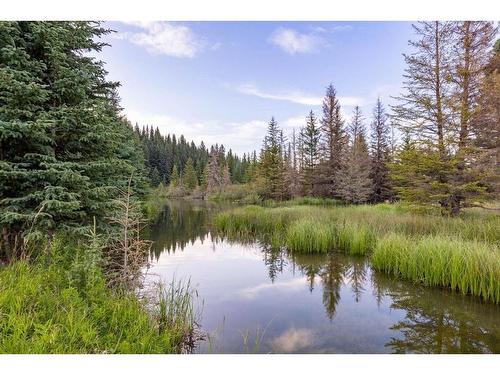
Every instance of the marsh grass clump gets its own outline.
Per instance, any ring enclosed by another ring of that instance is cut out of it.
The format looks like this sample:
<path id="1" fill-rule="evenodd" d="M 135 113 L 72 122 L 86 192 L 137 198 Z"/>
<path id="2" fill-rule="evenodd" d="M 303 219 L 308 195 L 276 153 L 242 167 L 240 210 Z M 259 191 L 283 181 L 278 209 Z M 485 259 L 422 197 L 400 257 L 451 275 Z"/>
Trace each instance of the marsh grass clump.
<path id="1" fill-rule="evenodd" d="M 155 288 L 156 294 L 152 301 L 153 318 L 157 325 L 159 334 L 172 333 L 176 334 L 175 341 L 179 346 L 182 352 L 190 352 L 194 347 L 198 338 L 198 323 L 200 311 L 196 309 L 193 298 L 198 297 L 197 292 L 192 288 L 189 280 L 185 283 L 173 280 L 167 287 L 162 283 L 158 283 Z"/>
<path id="2" fill-rule="evenodd" d="M 215 225 L 223 234 L 235 237 L 250 234 L 255 238 L 272 240 L 273 247 L 285 246 L 291 251 L 297 253 L 321 253 L 339 249 L 353 255 L 373 254 L 373 264 L 377 270 L 433 286 L 441 286 L 480 296 L 487 300 L 500 303 L 500 254 L 498 250 L 500 243 L 500 215 L 494 213 L 467 211 L 459 218 L 452 218 L 416 213 L 411 209 L 401 205 L 380 204 L 382 205 L 337 206 L 323 207 L 315 205 L 274 206 L 268 207 L 253 206 L 243 207 L 221 213 L 215 218 Z"/>
<path id="3" fill-rule="evenodd" d="M 396 276 L 405 278 L 431 286 L 438 286 L 449 287 L 454 290 L 458 290 L 463 293 L 479 296 L 496 303 L 500 303 L 500 260 L 497 250 L 487 244 L 476 241 L 465 241 L 455 238 L 440 236 L 409 237 L 401 234 L 389 234 L 377 242 L 372 258 L 373 264 L 376 269 Z"/>
<path id="4" fill-rule="evenodd" d="M 344 221 L 336 225 L 335 230 L 335 234 L 337 242 L 337 248 L 346 252 L 352 255 L 363 255 L 372 250 L 376 242 L 376 238 L 371 228 L 367 225 L 361 225 Z"/>
<path id="5" fill-rule="evenodd" d="M 286 231 L 285 242 L 287 247 L 292 251 L 306 252 L 310 253 L 317 252 L 326 252 L 335 248 L 336 243 L 335 238 L 335 232 L 333 226 L 328 223 L 324 223 L 309 219 L 303 219 L 293 222 Z"/>

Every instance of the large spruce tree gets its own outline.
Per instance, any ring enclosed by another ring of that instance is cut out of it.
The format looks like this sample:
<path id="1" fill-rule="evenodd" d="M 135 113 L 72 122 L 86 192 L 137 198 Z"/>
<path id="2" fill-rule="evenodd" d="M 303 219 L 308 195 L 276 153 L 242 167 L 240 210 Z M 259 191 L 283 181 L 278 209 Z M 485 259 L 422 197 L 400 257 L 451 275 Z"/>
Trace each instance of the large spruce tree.
<path id="1" fill-rule="evenodd" d="M 98 39 L 109 32 L 96 23 L 90 22 L 0 22 L 0 225 L 2 229 L 0 248 L 3 256 L 12 257 L 27 246 L 28 240 L 50 238 L 58 228 L 82 233 L 95 217 L 101 226 L 114 208 L 113 199 L 126 185 L 131 174 L 136 187 L 140 173 L 142 158 L 130 126 L 119 118 L 118 98 L 116 92 L 117 83 L 107 81 L 103 63 L 90 55 L 100 52 L 104 45 Z"/>

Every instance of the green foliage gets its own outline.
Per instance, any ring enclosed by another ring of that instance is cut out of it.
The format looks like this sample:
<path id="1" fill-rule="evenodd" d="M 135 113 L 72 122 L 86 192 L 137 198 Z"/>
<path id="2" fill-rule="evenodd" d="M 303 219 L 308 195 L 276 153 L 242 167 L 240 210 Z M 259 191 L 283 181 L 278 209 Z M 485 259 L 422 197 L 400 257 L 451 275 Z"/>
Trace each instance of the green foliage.
<path id="1" fill-rule="evenodd" d="M 302 151 L 304 155 L 302 174 L 302 183 L 305 194 L 310 196 L 315 191 L 314 186 L 317 181 L 316 173 L 320 158 L 320 152 L 319 148 L 320 144 L 320 129 L 317 124 L 317 120 L 312 110 L 307 117 L 307 122 L 305 127 L 301 129 Z"/>
<path id="2" fill-rule="evenodd" d="M 194 166 L 192 158 L 188 158 L 183 174 L 182 182 L 188 192 L 193 192 L 194 188 L 198 186 L 198 180 Z"/>
<path id="3" fill-rule="evenodd" d="M 468 293 L 479 296 L 496 303 L 500 303 L 500 255 L 497 250 L 487 244 L 476 241 L 462 241 L 457 239 L 441 236 L 410 237 L 398 234 L 391 234 L 379 240 L 373 255 L 373 263 L 376 269 L 398 276 L 428 285 L 449 287 L 457 289 L 463 293 Z"/>
<path id="4" fill-rule="evenodd" d="M 336 244 L 335 237 L 334 228 L 328 223 L 317 222 L 316 220 L 308 219 L 294 221 L 287 230 L 285 238 L 286 238 L 286 245 L 291 251 L 295 251 L 311 253 L 314 252 L 327 252 L 335 248 Z"/>
<path id="5" fill-rule="evenodd" d="M 92 266 L 93 271 L 88 274 L 87 261 L 72 256 L 79 249 L 52 249 L 59 261 L 48 264 L 42 261 L 31 263 L 19 261 L 0 269 L 0 353 L 172 353 L 178 353 L 187 349 L 195 323 L 195 316 L 191 298 L 193 291 L 188 284 L 173 284 L 169 289 L 159 288 L 157 298 L 148 302 L 125 290 L 111 290 L 106 287 L 106 281 L 99 268 Z M 86 279 L 85 283 L 79 278 L 83 274 Z"/>
<path id="6" fill-rule="evenodd" d="M 283 155 L 283 140 L 282 131 L 273 117 L 268 126 L 268 130 L 264 140 L 264 144 L 261 153 L 258 169 L 258 183 L 261 187 L 265 198 L 278 200 L 282 200 L 288 197 L 288 192 L 285 185 L 285 169 Z"/>
<path id="7" fill-rule="evenodd" d="M 275 204 L 274 207 L 247 206 L 219 213 L 215 218 L 214 223 L 217 229 L 231 237 L 247 238 L 252 239 L 261 237 L 272 240 L 273 247 L 285 246 L 294 253 L 328 252 L 338 250 L 354 255 L 370 254 L 374 250 L 374 261 L 378 269 L 432 285 L 448 286 L 498 302 L 499 292 L 498 277 L 500 257 L 498 250 L 500 243 L 500 235 L 497 229 L 500 225 L 500 216 L 493 213 L 471 211 L 465 213 L 459 218 L 448 218 L 433 214 L 418 214 L 401 205 L 384 204 L 373 206 L 288 206 Z M 418 274 L 407 272 L 405 267 L 418 267 Z M 400 247 L 395 239 L 405 239 Z M 439 276 L 434 276 L 433 272 L 439 272 Z M 454 272 L 450 271 L 453 264 Z"/>
<path id="8" fill-rule="evenodd" d="M 143 188 L 142 171 L 143 161 L 139 146 L 128 123 L 120 119 L 116 91 L 117 83 L 107 81 L 102 62 L 88 56 L 87 52 L 99 53 L 104 45 L 98 39 L 109 32 L 93 22 L 0 22 L 0 154 L 0 225 L 4 233 L 0 244 L 0 257 L 14 257 L 19 250 L 24 251 L 26 236 L 49 237 L 60 228 L 80 233 L 91 226 L 94 217 L 98 218 L 98 225 L 105 226 L 105 218 L 113 209 L 113 199 L 127 183 L 130 175 L 134 175 L 133 187 L 138 191 Z"/>
<path id="9" fill-rule="evenodd" d="M 171 176 L 170 181 L 170 186 L 174 187 L 174 188 L 179 186 L 180 182 L 180 176 L 176 165 L 174 165 Z"/>

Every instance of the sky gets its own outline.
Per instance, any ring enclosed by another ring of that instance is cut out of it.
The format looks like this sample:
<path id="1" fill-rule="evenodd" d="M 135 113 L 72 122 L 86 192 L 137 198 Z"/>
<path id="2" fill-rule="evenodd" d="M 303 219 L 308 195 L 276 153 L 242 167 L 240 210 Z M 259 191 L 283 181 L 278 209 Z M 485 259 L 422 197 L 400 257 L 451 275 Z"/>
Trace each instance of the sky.
<path id="1" fill-rule="evenodd" d="M 320 117 L 322 99 L 326 88 L 331 82 L 336 88 L 347 122 L 355 105 L 360 105 L 365 119 L 365 126 L 369 127 L 373 107 L 378 95 L 387 107 L 400 92 L 404 64 L 402 53 L 409 52 L 408 40 L 412 39 L 412 23 L 404 22 L 162 22 L 107 22 L 103 25 L 116 31 L 104 38 L 112 47 L 106 47 L 98 57 L 103 60 L 110 79 L 121 82 L 119 90 L 123 112 L 134 124 L 157 126 L 162 134 L 183 134 L 187 140 L 198 144 L 203 140 L 207 146 L 218 143 L 240 155 L 260 148 L 269 121 L 273 115 L 286 134 L 305 124 L 305 118 L 311 109 Z"/>

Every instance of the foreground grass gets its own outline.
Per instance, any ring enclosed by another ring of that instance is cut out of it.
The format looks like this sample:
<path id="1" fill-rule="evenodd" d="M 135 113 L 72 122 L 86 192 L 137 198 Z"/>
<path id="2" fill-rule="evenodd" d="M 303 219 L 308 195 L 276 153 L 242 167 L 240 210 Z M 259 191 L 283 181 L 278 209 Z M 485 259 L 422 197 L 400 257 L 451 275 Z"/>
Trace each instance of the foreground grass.
<path id="1" fill-rule="evenodd" d="M 75 286 L 67 267 L 57 263 L 48 265 L 43 262 L 34 262 L 19 261 L 0 269 L 0 353 L 179 353 L 185 351 L 194 328 L 195 320 L 189 285 L 173 284 L 168 289 L 158 288 L 153 299 L 141 300 L 136 294 L 122 290 L 112 290 L 107 287 L 103 276 L 98 273 L 93 273 L 92 281 L 83 288 Z"/>
<path id="2" fill-rule="evenodd" d="M 500 215 L 478 211 L 465 212 L 460 218 L 448 218 L 432 215 L 415 213 L 402 206 L 385 204 L 374 206 L 321 206 L 315 202 L 314 208 L 305 204 L 268 207 L 248 206 L 220 213 L 215 217 L 215 226 L 223 233 L 230 236 L 251 237 L 263 236 L 269 238 L 276 245 L 288 247 L 291 251 L 308 253 L 341 250 L 354 255 L 372 254 L 375 269 L 429 285 L 438 285 L 477 295 L 496 303 L 500 302 L 500 253 L 498 249 L 500 242 Z"/>

